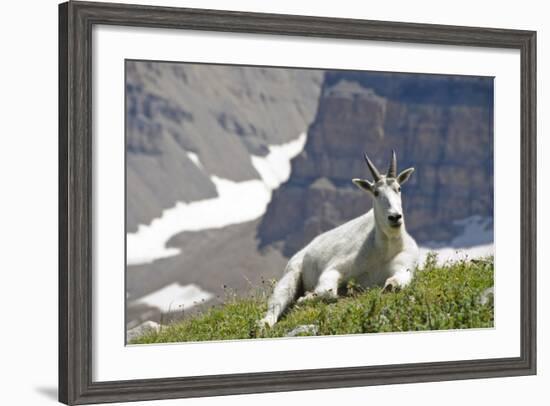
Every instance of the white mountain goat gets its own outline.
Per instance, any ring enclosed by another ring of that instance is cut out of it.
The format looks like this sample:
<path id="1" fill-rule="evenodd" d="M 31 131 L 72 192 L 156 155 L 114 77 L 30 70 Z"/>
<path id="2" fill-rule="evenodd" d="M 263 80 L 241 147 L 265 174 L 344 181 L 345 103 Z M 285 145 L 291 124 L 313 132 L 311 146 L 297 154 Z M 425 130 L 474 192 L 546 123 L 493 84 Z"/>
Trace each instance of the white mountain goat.
<path id="1" fill-rule="evenodd" d="M 397 175 L 396 151 L 392 151 L 391 163 L 386 175 L 381 175 L 365 153 L 365 159 L 374 179 L 374 183 L 364 179 L 353 179 L 353 183 L 373 197 L 373 208 L 363 215 L 318 236 L 289 260 L 283 276 L 276 285 L 273 293 L 268 302 L 268 309 L 264 318 L 258 322 L 260 326 L 273 326 L 281 315 L 296 298 L 300 291 L 305 293 L 301 300 L 317 296 L 332 298 L 338 297 L 338 289 L 347 285 L 350 280 L 354 280 L 360 287 L 383 286 L 386 292 L 408 285 L 412 279 L 418 256 L 417 242 L 406 232 L 401 201 L 401 187 L 408 179 L 415 168 L 406 169 Z"/>

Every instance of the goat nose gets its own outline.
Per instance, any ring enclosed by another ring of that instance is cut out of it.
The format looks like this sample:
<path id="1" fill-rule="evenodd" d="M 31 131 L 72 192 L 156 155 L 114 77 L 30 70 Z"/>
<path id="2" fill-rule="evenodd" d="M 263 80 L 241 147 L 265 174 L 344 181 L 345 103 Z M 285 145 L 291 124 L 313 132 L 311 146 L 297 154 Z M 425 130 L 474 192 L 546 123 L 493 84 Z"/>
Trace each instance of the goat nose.
<path id="1" fill-rule="evenodd" d="M 400 214 L 395 214 L 393 215 L 389 215 L 388 218 L 390 221 L 395 222 L 399 221 L 402 217 L 402 215 Z"/>

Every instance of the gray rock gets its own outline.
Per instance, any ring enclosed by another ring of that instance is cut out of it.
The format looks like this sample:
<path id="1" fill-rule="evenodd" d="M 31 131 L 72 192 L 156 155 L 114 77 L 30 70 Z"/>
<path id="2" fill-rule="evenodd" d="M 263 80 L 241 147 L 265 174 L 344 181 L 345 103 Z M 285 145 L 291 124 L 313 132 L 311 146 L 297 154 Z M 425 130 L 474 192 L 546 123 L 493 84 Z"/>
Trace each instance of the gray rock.
<path id="1" fill-rule="evenodd" d="M 483 291 L 478 299 L 478 303 L 482 305 L 486 305 L 494 302 L 494 287 L 489 287 L 491 288 L 488 288 Z"/>
<path id="2" fill-rule="evenodd" d="M 145 322 L 131 329 L 127 330 L 126 334 L 127 342 L 129 342 L 147 333 L 152 332 L 156 332 L 160 331 L 161 324 L 153 321 L 145 321 Z"/>
<path id="3" fill-rule="evenodd" d="M 318 326 L 316 325 L 311 324 L 309 325 L 301 325 L 295 328 L 286 334 L 286 337 L 296 337 L 296 336 L 305 334 L 310 335 L 317 335 L 318 331 Z"/>

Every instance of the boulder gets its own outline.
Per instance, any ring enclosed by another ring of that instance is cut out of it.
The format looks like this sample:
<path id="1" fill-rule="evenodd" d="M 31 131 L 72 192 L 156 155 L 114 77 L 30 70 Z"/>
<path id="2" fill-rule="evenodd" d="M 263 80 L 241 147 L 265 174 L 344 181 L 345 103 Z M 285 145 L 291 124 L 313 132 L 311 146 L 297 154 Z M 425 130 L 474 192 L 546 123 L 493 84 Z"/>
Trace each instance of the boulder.
<path id="1" fill-rule="evenodd" d="M 312 324 L 310 325 L 302 325 L 298 326 L 286 334 L 286 337 L 294 337 L 302 335 L 317 335 L 318 331 L 318 326 Z"/>
<path id="2" fill-rule="evenodd" d="M 126 335 L 126 339 L 128 343 L 135 339 L 147 333 L 160 331 L 161 325 L 158 323 L 150 320 L 145 322 L 133 328 L 127 330 Z"/>

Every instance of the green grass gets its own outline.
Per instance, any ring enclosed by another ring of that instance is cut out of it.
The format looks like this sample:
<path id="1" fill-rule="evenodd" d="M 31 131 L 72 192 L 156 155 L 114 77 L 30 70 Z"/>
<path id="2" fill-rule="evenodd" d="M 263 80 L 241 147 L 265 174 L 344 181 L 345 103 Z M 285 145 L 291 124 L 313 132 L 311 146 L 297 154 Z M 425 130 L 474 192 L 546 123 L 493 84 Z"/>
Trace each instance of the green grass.
<path id="1" fill-rule="evenodd" d="M 345 296 L 331 301 L 316 299 L 293 306 L 273 328 L 260 329 L 255 325 L 265 312 L 268 292 L 264 291 L 248 298 L 228 297 L 223 305 L 210 308 L 203 313 L 162 327 L 159 332 L 150 332 L 131 342 L 134 344 L 283 337 L 299 325 L 317 325 L 316 335 L 337 335 L 361 333 L 394 332 L 493 327 L 494 318 L 493 301 L 481 305 L 479 298 L 484 290 L 493 286 L 493 258 L 472 262 L 460 262 L 438 267 L 433 256 L 427 260 L 423 270 L 417 272 L 414 280 L 408 287 L 397 292 L 383 293 L 380 288 L 362 290 L 350 283 Z"/>

